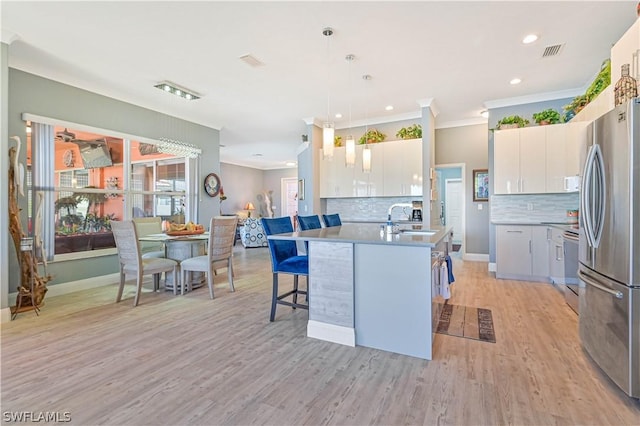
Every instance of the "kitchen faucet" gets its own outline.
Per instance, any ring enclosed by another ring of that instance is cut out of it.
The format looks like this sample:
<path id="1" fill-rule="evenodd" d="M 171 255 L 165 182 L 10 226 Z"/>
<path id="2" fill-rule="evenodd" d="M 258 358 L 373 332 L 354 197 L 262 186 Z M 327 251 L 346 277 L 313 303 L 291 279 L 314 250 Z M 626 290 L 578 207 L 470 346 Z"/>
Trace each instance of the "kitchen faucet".
<path id="1" fill-rule="evenodd" d="M 410 203 L 395 203 L 391 205 L 388 210 L 388 220 L 391 221 L 391 217 L 392 211 L 394 208 L 412 208 L 414 204 Z"/>

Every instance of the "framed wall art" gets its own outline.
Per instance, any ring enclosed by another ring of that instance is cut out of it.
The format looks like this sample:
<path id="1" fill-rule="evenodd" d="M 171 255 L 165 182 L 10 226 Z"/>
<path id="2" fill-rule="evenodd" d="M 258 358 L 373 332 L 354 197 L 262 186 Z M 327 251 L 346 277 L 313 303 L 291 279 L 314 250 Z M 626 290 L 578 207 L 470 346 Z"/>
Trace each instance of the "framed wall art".
<path id="1" fill-rule="evenodd" d="M 489 175 L 487 169 L 477 169 L 473 171 L 473 202 L 479 202 L 488 201 L 489 191 Z"/>

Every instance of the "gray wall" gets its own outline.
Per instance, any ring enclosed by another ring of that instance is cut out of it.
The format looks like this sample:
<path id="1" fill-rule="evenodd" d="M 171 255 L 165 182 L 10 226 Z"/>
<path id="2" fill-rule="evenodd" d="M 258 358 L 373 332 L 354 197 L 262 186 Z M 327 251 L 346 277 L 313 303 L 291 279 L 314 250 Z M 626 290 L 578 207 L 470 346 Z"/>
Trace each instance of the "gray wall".
<path id="1" fill-rule="evenodd" d="M 436 129 L 435 144 L 435 161 L 436 165 L 444 164 L 461 163 L 465 164 L 466 182 L 465 194 L 466 216 L 465 230 L 466 234 L 466 253 L 489 254 L 489 212 L 488 203 L 484 201 L 482 210 L 478 210 L 478 203 L 473 203 L 472 178 L 472 170 L 477 169 L 488 169 L 488 147 L 487 140 L 488 128 L 486 124 L 440 129 Z"/>
<path id="2" fill-rule="evenodd" d="M 272 190 L 273 194 L 272 204 L 275 208 L 274 212 L 276 216 L 280 216 L 281 196 L 281 179 L 287 177 L 297 177 L 297 168 L 266 170 L 261 170 L 224 163 L 220 163 L 220 176 L 227 199 L 221 203 L 222 212 L 225 214 L 235 214 L 237 213 L 246 214 L 245 206 L 247 202 L 251 201 L 257 209 L 257 195 Z M 252 216 L 258 217 L 258 210 L 252 212 Z"/>
<path id="3" fill-rule="evenodd" d="M 26 140 L 25 124 L 21 118 L 22 113 L 28 113 L 154 139 L 165 137 L 192 143 L 202 149 L 200 176 L 195 178 L 201 183 L 205 175 L 211 171 L 219 173 L 219 131 L 120 101 L 63 84 L 15 69 L 9 69 L 8 124 L 8 135 L 17 135 Z M 50 263 L 48 271 L 54 277 L 50 284 L 72 281 L 118 272 L 116 256 L 107 256 L 92 260 L 56 262 Z M 214 212 L 219 212 L 219 198 L 201 197 L 199 222 L 207 223 Z M 10 289 L 2 289 L 3 297 L 17 288 L 18 274 L 17 257 L 11 243 L 8 256 Z M 26 209 L 23 209 L 23 226 L 26 230 Z M 23 149 L 21 161 L 25 162 L 26 154 Z M 6 239 L 11 237 L 3 233 Z"/>
<path id="4" fill-rule="evenodd" d="M 297 178 L 298 173 L 297 168 L 288 168 L 284 169 L 267 170 L 263 172 L 263 187 L 267 190 L 273 190 L 273 195 L 272 204 L 274 207 L 274 213 L 276 217 L 282 216 L 283 212 L 281 211 L 282 197 L 281 187 L 282 185 L 281 180 L 284 178 Z"/>

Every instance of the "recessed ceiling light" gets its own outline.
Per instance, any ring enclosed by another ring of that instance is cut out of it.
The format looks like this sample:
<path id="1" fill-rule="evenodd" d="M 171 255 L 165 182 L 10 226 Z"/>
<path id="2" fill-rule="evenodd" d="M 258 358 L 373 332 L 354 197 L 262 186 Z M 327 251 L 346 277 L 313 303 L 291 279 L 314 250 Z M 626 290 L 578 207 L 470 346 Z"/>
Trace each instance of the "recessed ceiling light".
<path id="1" fill-rule="evenodd" d="M 488 118 L 489 116 L 489 114 L 487 110 L 484 110 L 480 112 L 480 115 L 484 118 Z"/>
<path id="2" fill-rule="evenodd" d="M 170 82 L 162 82 L 153 86 L 164 91 L 170 93 L 188 100 L 196 100 L 200 98 L 200 96 L 194 92 L 190 90 L 186 89 L 175 84 Z"/>
<path id="3" fill-rule="evenodd" d="M 257 154 L 252 154 L 252 156 L 259 157 L 263 156 L 263 154 L 259 153 L 255 153 Z"/>
<path id="4" fill-rule="evenodd" d="M 512 85 L 515 85 L 520 84 L 522 80 L 519 78 L 515 78 L 510 81 L 511 86 Z"/>
<path id="5" fill-rule="evenodd" d="M 342 118 L 342 114 L 340 113 L 336 113 L 335 116 L 335 118 Z"/>
<path id="6" fill-rule="evenodd" d="M 291 167 L 296 166 L 296 163 L 294 162 L 286 162 L 286 164 L 285 162 L 286 166 Z"/>
<path id="7" fill-rule="evenodd" d="M 387 105 L 385 108 L 386 111 L 391 111 L 395 108 L 391 105 Z"/>
<path id="8" fill-rule="evenodd" d="M 538 38 L 538 36 L 534 34 L 530 34 L 526 36 L 525 36 L 523 40 L 522 41 L 523 44 L 529 44 L 535 42 Z"/>

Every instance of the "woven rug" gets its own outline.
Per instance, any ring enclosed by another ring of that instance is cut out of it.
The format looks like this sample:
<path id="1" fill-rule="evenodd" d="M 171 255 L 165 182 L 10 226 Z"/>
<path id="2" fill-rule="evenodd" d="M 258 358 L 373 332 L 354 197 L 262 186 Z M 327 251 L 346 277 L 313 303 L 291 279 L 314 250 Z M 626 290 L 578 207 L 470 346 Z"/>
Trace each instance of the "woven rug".
<path id="1" fill-rule="evenodd" d="M 443 304 L 441 313 L 436 332 L 438 333 L 495 343 L 496 342 L 491 309 L 487 309 L 462 306 L 458 305 Z"/>

